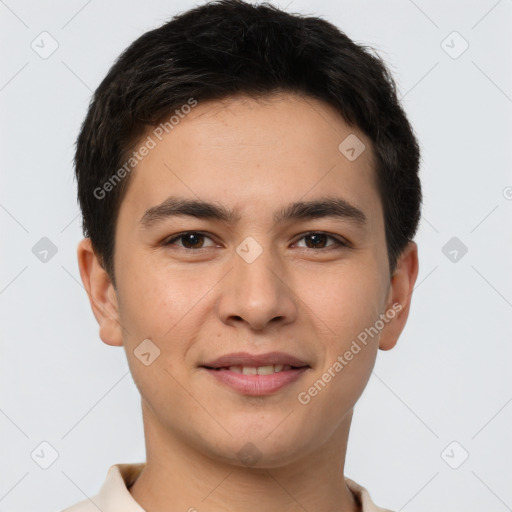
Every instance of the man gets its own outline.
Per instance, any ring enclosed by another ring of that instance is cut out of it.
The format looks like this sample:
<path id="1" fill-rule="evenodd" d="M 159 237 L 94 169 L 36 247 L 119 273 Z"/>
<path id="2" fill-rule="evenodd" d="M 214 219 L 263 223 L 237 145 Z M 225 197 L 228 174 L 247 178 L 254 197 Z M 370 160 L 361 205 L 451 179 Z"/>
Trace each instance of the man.
<path id="1" fill-rule="evenodd" d="M 125 50 L 96 91 L 77 141 L 75 164 L 85 237 L 78 246 L 79 269 L 104 343 L 124 347 L 132 376 L 141 395 L 147 462 L 113 464 L 99 493 L 65 510 L 70 511 L 260 511 L 379 512 L 366 489 L 343 475 L 352 412 L 370 377 L 378 350 L 392 349 L 405 325 L 418 269 L 417 245 L 413 240 L 420 216 L 421 190 L 418 172 L 420 153 L 413 131 L 397 99 L 394 84 L 383 62 L 323 19 L 288 14 L 269 5 L 254 6 L 238 0 L 221 0 L 192 9 L 144 35 Z"/>

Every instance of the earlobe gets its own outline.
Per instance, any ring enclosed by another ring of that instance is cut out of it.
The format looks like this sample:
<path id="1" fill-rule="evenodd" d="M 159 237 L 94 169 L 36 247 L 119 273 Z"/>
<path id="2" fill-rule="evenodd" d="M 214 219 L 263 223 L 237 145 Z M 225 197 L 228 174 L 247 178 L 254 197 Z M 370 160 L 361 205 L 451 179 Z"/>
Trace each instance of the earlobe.
<path id="1" fill-rule="evenodd" d="M 410 241 L 402 253 L 397 262 L 396 270 L 391 279 L 391 284 L 385 311 L 391 318 L 381 333 L 379 344 L 379 348 L 384 351 L 392 349 L 396 344 L 400 335 L 404 328 L 408 317 L 414 286 L 417 278 L 419 266 L 418 259 L 418 251 L 416 242 Z"/>
<path id="2" fill-rule="evenodd" d="M 93 248 L 89 238 L 85 238 L 79 242 L 77 249 L 77 256 L 79 269 L 81 278 L 89 299 L 93 313 L 99 325 L 99 335 L 103 342 L 109 345 L 116 346 L 123 346 L 122 333 L 122 329 L 119 320 L 119 311 L 116 293 L 109 276 L 103 267 Z"/>

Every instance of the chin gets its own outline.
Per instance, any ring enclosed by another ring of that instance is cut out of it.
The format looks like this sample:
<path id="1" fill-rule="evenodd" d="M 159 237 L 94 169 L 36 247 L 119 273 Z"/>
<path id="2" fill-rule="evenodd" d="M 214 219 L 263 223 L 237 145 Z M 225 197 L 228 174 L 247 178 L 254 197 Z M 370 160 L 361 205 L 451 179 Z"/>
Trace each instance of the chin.
<path id="1" fill-rule="evenodd" d="M 224 438 L 224 442 L 212 444 L 204 448 L 210 453 L 212 457 L 222 461 L 227 464 L 254 469 L 262 469 L 283 467 L 304 455 L 304 440 L 296 441 L 299 436 L 283 429 L 279 436 L 269 428 L 261 429 L 245 428 L 243 433 L 233 433 L 233 437 Z M 276 421 L 275 425 L 280 424 Z"/>

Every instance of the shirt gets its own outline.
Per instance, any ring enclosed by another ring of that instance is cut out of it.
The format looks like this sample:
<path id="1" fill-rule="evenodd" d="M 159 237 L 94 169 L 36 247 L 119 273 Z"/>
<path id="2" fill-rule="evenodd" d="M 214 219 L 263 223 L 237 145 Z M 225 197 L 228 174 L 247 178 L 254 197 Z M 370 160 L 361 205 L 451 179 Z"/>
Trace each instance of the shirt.
<path id="1" fill-rule="evenodd" d="M 122 463 L 113 465 L 109 468 L 105 482 L 98 493 L 92 497 L 79 502 L 72 506 L 61 511 L 62 512 L 98 512 L 99 509 L 103 512 L 146 512 L 135 500 L 131 495 L 128 489 L 134 482 L 144 467 L 146 463 Z M 362 512 L 393 512 L 379 507 L 373 503 L 367 490 L 350 479 L 344 478 L 349 489 L 360 503 Z"/>

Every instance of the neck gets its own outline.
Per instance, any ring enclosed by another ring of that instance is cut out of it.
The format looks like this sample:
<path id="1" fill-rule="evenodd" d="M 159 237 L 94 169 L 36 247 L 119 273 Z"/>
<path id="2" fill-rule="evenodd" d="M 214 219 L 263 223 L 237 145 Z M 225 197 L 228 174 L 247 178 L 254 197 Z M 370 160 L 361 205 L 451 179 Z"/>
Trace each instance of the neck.
<path id="1" fill-rule="evenodd" d="M 157 422 L 143 401 L 142 405 L 146 444 L 147 463 L 136 481 L 128 490 L 141 507 L 151 512 L 176 511 L 194 511 L 225 512 L 235 510 L 246 512 L 254 512 L 264 510 L 279 510 L 283 512 L 302 512 L 309 509 L 318 512 L 356 512 L 360 510 L 357 500 L 345 484 L 343 472 L 348 435 L 352 414 L 348 415 L 331 437 L 313 453 L 306 454 L 291 463 L 277 467 L 258 468 L 235 465 L 209 457 L 185 442 L 173 433 L 167 431 Z"/>

